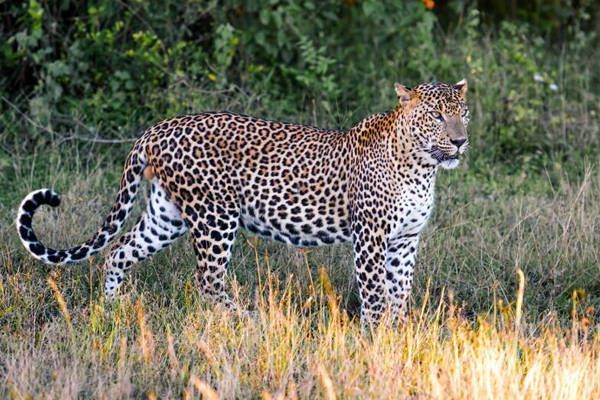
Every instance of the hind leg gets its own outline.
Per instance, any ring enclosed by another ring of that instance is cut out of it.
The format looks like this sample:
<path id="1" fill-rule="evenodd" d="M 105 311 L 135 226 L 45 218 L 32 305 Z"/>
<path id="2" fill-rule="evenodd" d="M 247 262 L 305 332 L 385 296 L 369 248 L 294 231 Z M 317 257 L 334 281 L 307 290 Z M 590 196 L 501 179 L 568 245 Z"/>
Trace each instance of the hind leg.
<path id="1" fill-rule="evenodd" d="M 166 197 L 165 193 L 158 183 L 158 180 L 154 179 L 151 184 L 150 197 L 145 211 L 133 228 L 119 239 L 112 248 L 104 266 L 106 271 L 104 283 L 104 295 L 107 300 L 114 299 L 123 281 L 125 272 L 138 262 L 156 253 L 170 244 L 186 232 L 187 228 L 176 207 Z"/>
<path id="2" fill-rule="evenodd" d="M 190 234 L 197 259 L 196 280 L 199 291 L 204 298 L 212 303 L 222 304 L 232 310 L 236 307 L 225 290 L 225 275 L 231 254 L 231 250 L 239 224 L 240 212 L 234 207 L 227 208 L 207 201 L 202 207 L 202 212 L 192 212 L 185 215 L 186 222 L 190 228 Z"/>

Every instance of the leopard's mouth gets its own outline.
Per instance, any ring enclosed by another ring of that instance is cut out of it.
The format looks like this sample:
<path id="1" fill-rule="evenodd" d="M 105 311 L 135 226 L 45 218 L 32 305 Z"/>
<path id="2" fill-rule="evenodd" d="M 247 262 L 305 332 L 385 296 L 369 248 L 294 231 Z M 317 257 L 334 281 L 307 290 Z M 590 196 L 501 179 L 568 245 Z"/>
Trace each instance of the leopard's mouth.
<path id="1" fill-rule="evenodd" d="M 439 148 L 435 146 L 434 145 L 429 152 L 433 159 L 434 159 L 440 163 L 451 160 L 458 160 L 459 158 L 459 154 L 457 151 L 455 154 L 451 155 L 443 151 Z"/>

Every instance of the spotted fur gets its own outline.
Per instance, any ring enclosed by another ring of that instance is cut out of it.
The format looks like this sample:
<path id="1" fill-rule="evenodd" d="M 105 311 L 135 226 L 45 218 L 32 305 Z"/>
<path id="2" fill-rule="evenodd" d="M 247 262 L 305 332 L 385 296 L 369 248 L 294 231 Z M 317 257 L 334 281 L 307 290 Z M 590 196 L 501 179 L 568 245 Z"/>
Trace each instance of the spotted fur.
<path id="1" fill-rule="evenodd" d="M 396 83 L 399 104 L 391 112 L 370 116 L 347 131 L 330 130 L 266 120 L 224 112 L 213 112 L 167 119 L 148 129 L 136 143 L 126 162 L 115 204 L 98 232 L 85 244 L 66 250 L 48 249 L 38 241 L 31 224 L 34 212 L 41 205 L 59 206 L 59 197 L 48 188 L 32 192 L 21 203 L 17 220 L 19 235 L 27 250 L 36 258 L 50 264 L 66 264 L 82 260 L 102 250 L 120 231 L 131 210 L 142 176 L 150 180 L 151 188 L 146 210 L 132 229 L 115 242 L 105 262 L 105 296 L 112 299 L 120 288 L 126 270 L 170 244 L 189 230 L 197 260 L 196 281 L 201 292 L 208 300 L 234 306 L 225 290 L 224 278 L 236 233 L 240 227 L 265 237 L 296 246 L 318 246 L 351 241 L 353 245 L 356 276 L 362 301 L 361 317 L 364 322 L 377 322 L 387 309 L 396 320 L 405 314 L 419 238 L 433 207 L 435 178 L 438 168 L 454 168 L 467 146 L 468 109 L 466 103 L 467 84 L 464 80 L 454 85 L 432 83 L 420 85 L 410 90 Z"/>

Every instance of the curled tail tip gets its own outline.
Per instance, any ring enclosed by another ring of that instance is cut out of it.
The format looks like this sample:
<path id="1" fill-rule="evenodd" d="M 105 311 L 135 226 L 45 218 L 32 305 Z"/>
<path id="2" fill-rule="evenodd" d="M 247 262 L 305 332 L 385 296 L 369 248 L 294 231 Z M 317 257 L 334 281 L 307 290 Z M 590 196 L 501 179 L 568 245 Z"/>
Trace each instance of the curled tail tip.
<path id="1" fill-rule="evenodd" d="M 28 194 L 21 203 L 19 210 L 20 214 L 22 212 L 32 213 L 41 205 L 49 205 L 52 207 L 56 207 L 60 205 L 60 198 L 58 194 L 52 190 L 47 188 L 37 190 L 33 191 Z"/>
<path id="2" fill-rule="evenodd" d="M 26 248 L 35 258 L 48 263 L 56 263 L 61 261 L 54 251 L 46 248 L 40 243 L 35 234 L 32 227 L 32 221 L 35 211 L 42 205 L 48 205 L 52 207 L 56 207 L 60 205 L 60 198 L 57 193 L 50 189 L 45 188 L 30 192 L 23 200 L 20 205 L 16 221 L 17 230 L 22 243 Z"/>

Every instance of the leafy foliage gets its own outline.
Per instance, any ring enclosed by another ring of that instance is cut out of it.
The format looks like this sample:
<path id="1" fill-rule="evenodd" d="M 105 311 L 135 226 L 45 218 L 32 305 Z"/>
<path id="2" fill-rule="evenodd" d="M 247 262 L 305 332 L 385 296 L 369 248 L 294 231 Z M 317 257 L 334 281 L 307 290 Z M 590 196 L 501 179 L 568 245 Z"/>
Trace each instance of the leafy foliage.
<path id="1" fill-rule="evenodd" d="M 259 0 L 254 2 L 187 0 L 113 2 L 109 0 L 45 2 L 30 0 L 0 6 L 3 19 L 0 65 L 1 120 L 4 126 L 2 144 L 7 153 L 26 153 L 55 141 L 74 142 L 75 148 L 82 146 L 76 138 L 124 139 L 136 136 L 136 132 L 164 116 L 220 108 L 301 122 L 333 126 L 348 126 L 368 114 L 390 108 L 394 101 L 392 85 L 395 80 L 410 85 L 429 80 L 455 81 L 463 77 L 469 78 L 474 116 L 473 157 L 482 160 L 518 160 L 520 165 L 543 165 L 552 154 L 571 155 L 593 154 L 598 147 L 598 42 L 590 23 L 596 19 L 588 2 L 573 3 L 573 11 L 548 15 L 548 10 L 525 7 L 509 11 L 492 3 L 476 8 L 461 2 L 445 5 L 415 0 L 407 2 L 365 0 L 326 2 L 282 0 Z M 553 26 L 570 39 L 550 46 L 545 39 Z M 488 22 L 493 15 L 517 14 L 520 19 Z M 521 23 L 523 15 L 531 17 L 532 24 Z"/>

